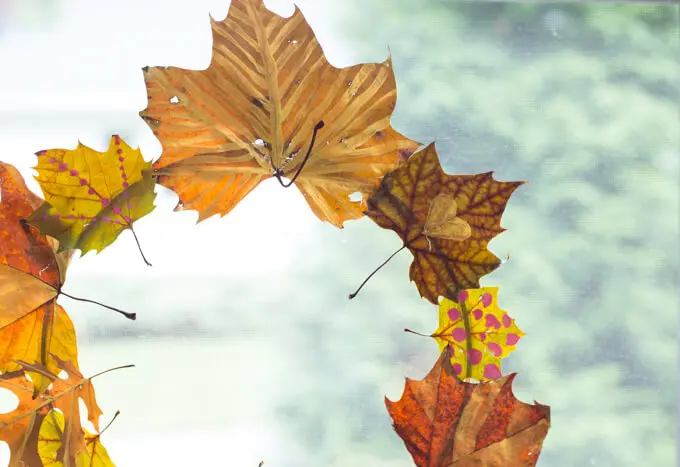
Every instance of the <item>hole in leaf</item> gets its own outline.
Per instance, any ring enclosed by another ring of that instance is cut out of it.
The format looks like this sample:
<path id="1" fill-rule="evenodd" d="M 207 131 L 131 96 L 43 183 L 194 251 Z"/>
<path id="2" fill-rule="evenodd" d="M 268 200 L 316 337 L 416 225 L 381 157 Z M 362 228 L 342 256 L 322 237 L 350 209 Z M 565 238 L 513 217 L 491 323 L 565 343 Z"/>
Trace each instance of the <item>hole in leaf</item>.
<path id="1" fill-rule="evenodd" d="M 180 100 L 178 96 L 172 96 L 169 101 L 170 101 L 171 104 L 177 104 L 181 101 Z"/>
<path id="2" fill-rule="evenodd" d="M 253 142 L 253 145 L 260 146 L 265 146 L 265 141 L 259 138 Z"/>
<path id="3" fill-rule="evenodd" d="M 294 39 L 290 40 L 287 42 L 290 44 L 297 44 L 298 42 L 298 40 Z"/>
<path id="4" fill-rule="evenodd" d="M 4 414 L 9 413 L 13 411 L 17 408 L 19 404 L 19 400 L 17 396 L 13 392 L 9 390 L 4 388 L 0 388 L 0 414 Z"/>
<path id="5" fill-rule="evenodd" d="M 354 202 L 358 202 L 363 200 L 363 194 L 359 192 L 354 192 L 349 195 L 349 197 L 350 201 Z"/>
<path id="6" fill-rule="evenodd" d="M 10 449 L 8 445 L 5 441 L 0 441 L 0 467 L 7 467 L 9 462 L 10 456 Z"/>

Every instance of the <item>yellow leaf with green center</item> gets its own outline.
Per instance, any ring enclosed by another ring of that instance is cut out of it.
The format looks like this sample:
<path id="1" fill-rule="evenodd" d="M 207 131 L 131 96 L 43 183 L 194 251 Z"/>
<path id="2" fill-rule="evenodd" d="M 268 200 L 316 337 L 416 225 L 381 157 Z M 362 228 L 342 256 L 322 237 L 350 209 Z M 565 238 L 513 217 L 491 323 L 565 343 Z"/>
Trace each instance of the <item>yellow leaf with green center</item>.
<path id="1" fill-rule="evenodd" d="M 84 254 L 91 250 L 100 251 L 113 242 L 124 229 L 132 229 L 133 222 L 154 210 L 154 181 L 150 169 L 150 162 L 145 162 L 139 149 L 132 149 L 118 136 L 113 136 L 108 151 L 101 153 L 79 143 L 75 150 L 55 149 L 38 152 L 37 178 L 45 198 L 45 203 L 26 220 L 38 228 L 42 234 L 51 236 L 59 240 L 59 251 L 70 249 L 80 249 Z"/>
<path id="2" fill-rule="evenodd" d="M 449 351 L 451 358 L 451 364 L 454 371 L 461 379 L 472 378 L 482 382 L 502 377 L 500 360 L 516 349 L 516 342 L 525 334 L 516 325 L 514 320 L 503 310 L 498 307 L 497 300 L 498 287 L 487 287 L 460 291 L 458 296 L 459 302 L 443 298 L 439 305 L 439 327 L 431 336 L 437 341 L 441 352 Z"/>

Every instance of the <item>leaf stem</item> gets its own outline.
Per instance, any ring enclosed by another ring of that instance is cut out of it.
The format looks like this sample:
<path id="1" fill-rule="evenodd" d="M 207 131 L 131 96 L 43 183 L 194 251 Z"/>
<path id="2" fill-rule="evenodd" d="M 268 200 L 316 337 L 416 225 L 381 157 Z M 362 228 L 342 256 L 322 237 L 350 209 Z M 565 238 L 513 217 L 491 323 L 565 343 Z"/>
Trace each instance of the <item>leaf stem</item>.
<path id="1" fill-rule="evenodd" d="M 126 312 L 117 308 L 103 304 L 99 302 L 92 300 L 73 296 L 60 290 L 58 292 L 59 295 L 63 295 L 74 300 L 96 304 L 121 314 L 127 318 L 131 320 L 136 320 L 136 313 Z"/>
<path id="2" fill-rule="evenodd" d="M 131 368 L 135 367 L 135 365 L 133 364 L 129 364 L 127 365 L 119 366 L 108 369 L 95 374 L 87 378 L 88 380 L 92 380 L 94 378 L 110 372 L 122 369 Z"/>
<path id="3" fill-rule="evenodd" d="M 115 420 L 120 414 L 120 410 L 117 410 L 114 415 L 113 417 L 105 427 L 98 433 L 98 437 L 102 435 L 112 424 Z"/>
<path id="4" fill-rule="evenodd" d="M 361 284 L 354 293 L 350 294 L 349 297 L 350 300 L 356 297 L 357 295 L 364 286 L 371 278 L 375 274 L 391 260 L 395 256 L 405 248 L 406 248 L 408 244 L 404 244 L 403 246 L 396 251 L 389 257 L 368 276 Z"/>
<path id="5" fill-rule="evenodd" d="M 140 253 L 143 259 L 147 266 L 152 266 L 152 265 L 146 258 L 142 250 L 141 245 L 132 226 L 130 226 L 130 230 L 132 233 L 135 241 L 138 247 Z"/>
<path id="6" fill-rule="evenodd" d="M 274 175 L 278 180 L 281 185 L 285 188 L 290 187 L 296 180 L 302 171 L 308 160 L 311 154 L 317 135 L 318 131 L 323 128 L 325 124 L 324 121 L 319 121 L 314 128 L 310 144 L 306 155 L 298 169 L 294 175 L 287 184 L 282 181 L 283 172 L 280 168 L 274 170 Z"/>
<path id="7" fill-rule="evenodd" d="M 413 331 L 407 328 L 405 328 L 404 331 L 410 333 L 420 336 L 427 337 L 433 337 L 430 335 L 428 335 Z"/>

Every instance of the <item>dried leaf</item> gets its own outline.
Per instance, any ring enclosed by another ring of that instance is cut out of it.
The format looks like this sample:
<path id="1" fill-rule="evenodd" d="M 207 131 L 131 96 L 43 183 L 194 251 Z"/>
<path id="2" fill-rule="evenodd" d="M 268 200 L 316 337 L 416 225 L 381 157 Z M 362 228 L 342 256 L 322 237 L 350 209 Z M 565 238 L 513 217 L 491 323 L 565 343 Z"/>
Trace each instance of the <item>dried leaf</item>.
<path id="1" fill-rule="evenodd" d="M 430 209 L 424 225 L 423 233 L 426 237 L 433 238 L 437 238 L 461 241 L 465 240 L 471 236 L 471 226 L 465 221 L 457 216 L 457 203 L 452 195 L 444 193 L 439 193 L 432 201 L 430 205 Z"/>
<path id="2" fill-rule="evenodd" d="M 407 163 L 398 169 L 386 175 L 376 193 L 368 199 L 368 210 L 366 214 L 381 227 L 394 230 L 415 257 L 410 269 L 410 277 L 416 284 L 421 295 L 436 305 L 439 295 L 455 300 L 460 290 L 479 287 L 479 278 L 499 267 L 500 260 L 487 249 L 488 241 L 505 230 L 500 225 L 500 219 L 510 196 L 523 182 L 499 182 L 493 179 L 492 172 L 474 175 L 447 175 L 442 169 L 433 143 L 410 157 Z"/>
<path id="3" fill-rule="evenodd" d="M 497 300 L 498 287 L 485 288 L 464 290 L 459 293 L 458 302 L 443 298 L 439 306 L 439 327 L 432 335 L 439 345 L 441 352 L 445 352 L 449 355 L 452 368 L 455 374 L 463 379 L 472 378 L 480 381 L 501 378 L 501 358 L 507 357 L 509 353 L 516 349 L 515 345 L 524 334 L 506 312 L 498 307 Z"/>
<path id="4" fill-rule="evenodd" d="M 395 402 L 385 399 L 387 409 L 394 422 L 394 429 L 404 442 L 418 467 L 484 467 L 532 466 L 536 464 L 545 437 L 550 425 L 550 407 L 539 404 L 530 405 L 517 400 L 512 392 L 513 374 L 488 382 L 477 384 L 462 382 L 457 378 L 446 355 L 442 354 L 428 375 L 422 381 L 415 381 L 407 378 L 404 392 L 400 400 Z"/>
<path id="5" fill-rule="evenodd" d="M 180 207 L 198 210 L 200 220 L 215 214 L 225 215 L 263 180 L 277 173 L 291 179 L 302 166 L 317 122 L 324 122 L 310 156 L 295 183 L 319 218 L 340 228 L 345 220 L 360 218 L 365 204 L 348 198 L 356 191 L 367 197 L 374 191 L 383 175 L 399 165 L 419 146 L 390 127 L 390 117 L 396 104 L 396 84 L 390 60 L 337 69 L 328 63 L 312 31 L 299 10 L 289 18 L 282 18 L 266 9 L 262 0 L 233 0 L 225 21 L 212 21 L 213 55 L 209 69 L 200 71 L 169 67 L 144 68 L 149 106 L 140 113 L 163 145 L 163 154 L 154 164 L 159 183 L 179 194 Z"/>
<path id="6" fill-rule="evenodd" d="M 53 410 L 45 416 L 40 427 L 38 443 L 38 451 L 44 467 L 61 467 L 65 464 L 58 460 L 60 450 L 63 446 L 63 435 L 65 427 L 63 414 Z M 75 467 L 108 467 L 114 465 L 100 439 L 100 434 L 94 435 L 83 429 L 85 434 L 86 451 L 81 451 L 76 454 Z"/>
<path id="7" fill-rule="evenodd" d="M 64 271 L 69 255 L 55 255 L 52 243 L 24 221 L 41 201 L 26 186 L 19 172 L 12 165 L 0 163 L 0 280 L 0 367 L 0 372 L 14 371 L 19 368 L 14 360 L 20 359 L 42 363 L 51 371 L 57 371 L 57 363 L 48 355 L 53 354 L 64 360 L 77 361 L 77 353 L 75 333 L 72 322 L 61 307 L 55 303 L 54 297 L 62 284 Z M 46 388 L 49 382 L 40 375 L 32 375 L 36 393 Z"/>
<path id="8" fill-rule="evenodd" d="M 83 467 L 92 465 L 113 466 L 104 450 L 98 454 L 96 448 L 94 459 L 99 459 L 103 462 L 108 459 L 108 463 L 92 463 L 92 449 L 94 441 L 98 444 L 98 437 L 86 434 L 81 424 L 79 400 L 83 402 L 87 411 L 88 419 L 98 432 L 98 421 L 102 412 L 97 404 L 91 379 L 83 376 L 71 362 L 65 362 L 56 357 L 58 369 L 67 372 L 67 379 L 59 378 L 42 365 L 18 361 L 22 369 L 33 374 L 40 374 L 52 383 L 51 387 L 34 398 L 31 393 L 32 385 L 23 374 L 0 377 L 0 386 L 13 392 L 19 399 L 19 405 L 15 410 L 7 414 L 0 414 L 0 440 L 7 442 L 10 448 L 10 467 L 25 465 L 30 466 L 67 466 Z M 55 418 L 56 410 L 61 412 Z M 36 463 L 36 458 L 42 463 Z"/>
<path id="9" fill-rule="evenodd" d="M 84 254 L 91 250 L 100 251 L 113 242 L 124 229 L 132 228 L 132 223 L 154 210 L 154 181 L 150 171 L 150 164 L 144 161 L 139 149 L 134 150 L 118 136 L 113 136 L 108 150 L 102 154 L 79 143 L 75 150 L 54 149 L 38 152 L 37 178 L 45 197 L 46 202 L 28 218 L 29 222 L 39 228 L 41 232 L 59 240 L 59 251 L 70 249 L 80 249 Z"/>

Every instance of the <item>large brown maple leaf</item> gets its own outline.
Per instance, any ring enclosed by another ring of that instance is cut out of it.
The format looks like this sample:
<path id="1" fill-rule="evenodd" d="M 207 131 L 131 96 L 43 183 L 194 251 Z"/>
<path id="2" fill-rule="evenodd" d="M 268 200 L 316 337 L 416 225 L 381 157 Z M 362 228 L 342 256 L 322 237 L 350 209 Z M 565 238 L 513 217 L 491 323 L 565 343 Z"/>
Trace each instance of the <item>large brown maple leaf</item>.
<path id="1" fill-rule="evenodd" d="M 178 208 L 198 210 L 199 221 L 215 214 L 226 214 L 264 179 L 274 176 L 293 179 L 314 212 L 321 219 L 341 228 L 344 221 L 361 217 L 366 204 L 349 196 L 357 191 L 367 197 L 374 191 L 384 174 L 400 165 L 420 145 L 395 131 L 389 124 L 396 102 L 396 84 L 390 61 L 337 68 L 328 63 L 312 31 L 299 9 L 289 18 L 283 18 L 267 10 L 261 0 L 233 0 L 225 21 L 212 21 L 213 53 L 209 68 L 201 71 L 170 67 L 145 67 L 144 74 L 148 96 L 148 107 L 140 113 L 163 145 L 162 155 L 153 165 L 159 183 L 175 191 L 179 196 Z"/>
<path id="2" fill-rule="evenodd" d="M 427 376 L 422 381 L 415 381 L 407 378 L 404 393 L 397 403 L 385 399 L 387 409 L 394 422 L 394 429 L 404 442 L 418 467 L 530 467 L 536 464 L 545 437 L 550 426 L 550 407 L 540 404 L 530 405 L 517 400 L 512 392 L 512 382 L 516 373 L 489 382 L 474 384 L 460 381 L 456 376 L 449 360 L 449 352 L 443 352 Z"/>
<path id="3" fill-rule="evenodd" d="M 501 217 L 510 196 L 523 182 L 499 182 L 493 179 L 492 172 L 473 175 L 448 175 L 443 171 L 433 143 L 410 157 L 407 163 L 385 176 L 377 191 L 367 200 L 368 210 L 365 214 L 383 228 L 394 230 L 404 240 L 404 246 L 412 252 L 414 260 L 410 268 L 410 277 L 416 284 L 421 295 L 437 305 L 439 295 L 457 301 L 460 290 L 479 288 L 479 278 L 500 266 L 500 260 L 487 249 L 488 241 L 505 230 L 500 225 Z"/>

